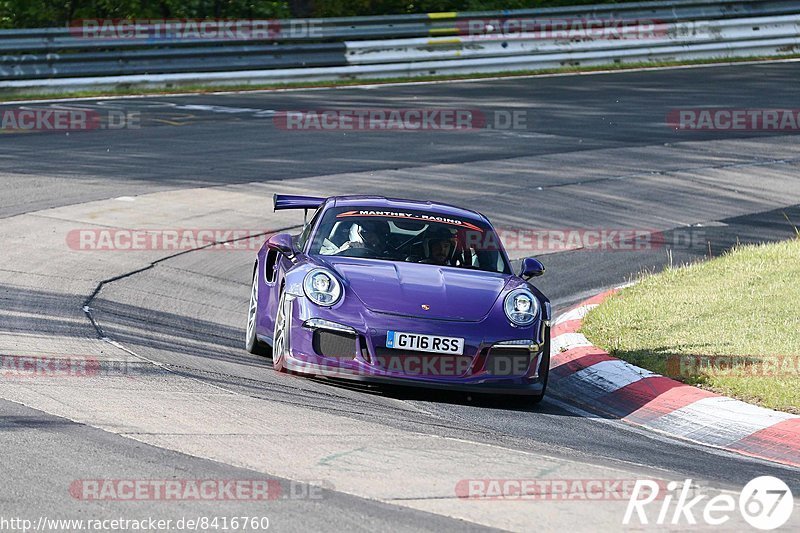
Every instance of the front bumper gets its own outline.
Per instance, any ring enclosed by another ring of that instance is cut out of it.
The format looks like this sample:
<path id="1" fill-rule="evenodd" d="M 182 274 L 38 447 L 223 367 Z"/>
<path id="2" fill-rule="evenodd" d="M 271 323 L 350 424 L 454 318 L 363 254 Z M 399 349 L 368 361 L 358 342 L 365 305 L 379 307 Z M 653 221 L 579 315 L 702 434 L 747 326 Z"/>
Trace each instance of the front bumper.
<path id="1" fill-rule="evenodd" d="M 377 313 L 361 308 L 355 313 L 317 307 L 302 297 L 291 298 L 290 335 L 283 362 L 286 368 L 296 373 L 379 383 L 474 392 L 531 395 L 541 394 L 544 389 L 544 380 L 540 369 L 549 364 L 547 337 L 550 333 L 541 316 L 529 328 L 517 328 L 495 313 L 478 322 L 435 320 Z M 386 347 L 387 330 L 464 338 L 464 352 L 461 356 L 392 349 Z M 328 325 L 303 326 L 311 319 L 321 319 L 343 327 Z M 522 344 L 502 345 L 509 341 L 526 342 Z"/>

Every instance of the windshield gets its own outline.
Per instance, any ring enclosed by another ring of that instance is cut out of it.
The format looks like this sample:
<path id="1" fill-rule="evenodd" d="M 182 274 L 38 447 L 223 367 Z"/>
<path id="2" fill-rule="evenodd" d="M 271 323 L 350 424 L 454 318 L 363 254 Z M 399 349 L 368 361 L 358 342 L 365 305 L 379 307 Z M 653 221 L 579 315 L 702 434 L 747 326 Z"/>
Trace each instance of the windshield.
<path id="1" fill-rule="evenodd" d="M 313 255 L 353 257 L 393 261 L 400 261 L 478 270 L 508 274 L 510 269 L 497 236 L 490 226 L 478 220 L 469 220 L 412 210 L 394 211 L 347 207 L 328 209 L 314 236 L 309 252 Z"/>

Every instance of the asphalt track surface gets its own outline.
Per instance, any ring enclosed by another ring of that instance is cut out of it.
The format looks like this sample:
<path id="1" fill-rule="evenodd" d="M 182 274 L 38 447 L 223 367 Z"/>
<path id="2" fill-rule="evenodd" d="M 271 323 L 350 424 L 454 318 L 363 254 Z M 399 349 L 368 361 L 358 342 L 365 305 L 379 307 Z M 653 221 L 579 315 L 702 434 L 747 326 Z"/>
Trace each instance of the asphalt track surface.
<path id="1" fill-rule="evenodd" d="M 678 132 L 665 126 L 665 114 L 678 107 L 795 108 L 800 77 L 796 62 L 591 75 L 221 95 L 171 96 L 55 104 L 31 102 L 28 107 L 63 105 L 141 113 L 141 128 L 92 132 L 0 134 L 0 232 L 7 247 L 0 260 L 0 353 L 14 355 L 102 354 L 125 363 L 125 376 L 85 388 L 81 384 L 10 380 L 0 383 L 0 444 L 10 462 L 0 493 L 4 515 L 69 517 L 160 516 L 253 514 L 253 502 L 86 502 L 70 497 L 65 488 L 76 479 L 235 479 L 267 474 L 287 485 L 294 474 L 292 451 L 259 446 L 258 436 L 236 440 L 239 432 L 219 430 L 216 440 L 204 437 L 227 420 L 246 425 L 248 413 L 274 409 L 274 423 L 304 426 L 323 444 L 332 420 L 348 421 L 376 438 L 431 438 L 580 463 L 571 475 L 595 476 L 599 467 L 676 480 L 689 478 L 722 490 L 736 490 L 758 475 L 778 476 L 800 495 L 799 470 L 679 441 L 596 416 L 579 397 L 550 397 L 535 409 L 464 395 L 357 386 L 276 375 L 267 360 L 243 352 L 243 329 L 253 252 L 83 252 L 70 249 L 63 236 L 72 229 L 105 227 L 286 229 L 300 224 L 299 216 L 271 214 L 271 193 L 344 194 L 367 192 L 445 201 L 481 210 L 499 226 L 515 228 L 631 228 L 663 231 L 665 245 L 637 251 L 572 250 L 543 255 L 548 272 L 538 284 L 560 310 L 600 290 L 626 282 L 638 272 L 718 254 L 735 243 L 780 240 L 794 234 L 786 218 L 800 224 L 800 152 L 797 135 L 747 132 Z M 512 529 L 537 519 L 537 507 L 521 510 L 486 501 L 479 512 L 450 506 L 445 495 L 382 496 L 379 485 L 347 485 L 365 472 L 344 469 L 317 483 L 330 486 L 321 499 L 275 500 L 260 508 L 278 529 L 435 530 L 489 526 Z M 477 108 L 490 117 L 515 110 L 525 113 L 526 127 L 512 130 L 489 128 L 474 132 L 338 132 L 284 131 L 274 126 L 274 111 L 347 108 Z M 212 388 L 244 401 L 246 410 L 196 409 L 176 393 L 203 400 Z M 161 423 L 142 419 L 150 411 L 181 427 L 162 433 L 136 430 Z M 599 507 L 563 510 L 592 530 L 587 520 Z M 409 465 L 408 478 L 395 478 L 413 488 L 416 474 Z M 217 418 L 192 419 L 195 413 L 212 414 Z M 81 308 L 90 306 L 92 322 Z M 519 520 L 498 518 L 508 512 Z"/>

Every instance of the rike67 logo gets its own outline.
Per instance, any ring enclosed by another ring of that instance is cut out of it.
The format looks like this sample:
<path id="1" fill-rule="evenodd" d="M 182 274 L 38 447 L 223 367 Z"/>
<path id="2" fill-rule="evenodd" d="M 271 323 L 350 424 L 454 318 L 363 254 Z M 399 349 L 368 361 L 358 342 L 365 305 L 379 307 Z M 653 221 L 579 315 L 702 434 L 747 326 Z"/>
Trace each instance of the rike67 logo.
<path id="1" fill-rule="evenodd" d="M 780 527 L 788 522 L 794 507 L 794 501 L 790 488 L 781 480 L 771 476 L 760 476 L 747 483 L 739 495 L 738 500 L 730 494 L 720 494 L 707 499 L 707 495 L 692 495 L 692 479 L 686 479 L 681 487 L 675 482 L 671 482 L 666 485 L 666 495 L 660 493 L 660 485 L 653 480 L 637 480 L 623 518 L 623 525 L 636 525 L 636 522 L 643 525 L 693 525 L 702 523 L 713 526 L 722 526 L 729 522 L 737 510 L 749 525 L 759 530 L 772 530 Z M 657 501 L 656 505 L 649 505 Z"/>

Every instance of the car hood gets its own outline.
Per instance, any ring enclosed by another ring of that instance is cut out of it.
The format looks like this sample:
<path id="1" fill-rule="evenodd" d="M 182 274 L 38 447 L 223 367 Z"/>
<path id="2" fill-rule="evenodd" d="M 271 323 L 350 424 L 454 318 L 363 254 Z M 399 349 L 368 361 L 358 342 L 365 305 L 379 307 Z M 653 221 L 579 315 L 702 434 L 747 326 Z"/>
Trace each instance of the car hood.
<path id="1" fill-rule="evenodd" d="M 411 263 L 342 259 L 329 260 L 329 264 L 346 280 L 349 289 L 372 311 L 424 318 L 472 321 L 479 321 L 489 313 L 508 280 L 508 275 Z"/>

